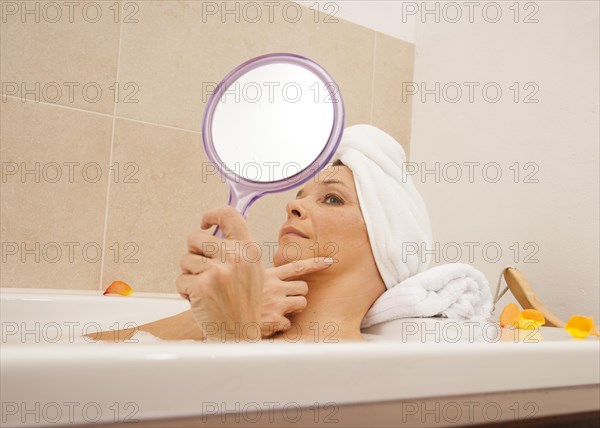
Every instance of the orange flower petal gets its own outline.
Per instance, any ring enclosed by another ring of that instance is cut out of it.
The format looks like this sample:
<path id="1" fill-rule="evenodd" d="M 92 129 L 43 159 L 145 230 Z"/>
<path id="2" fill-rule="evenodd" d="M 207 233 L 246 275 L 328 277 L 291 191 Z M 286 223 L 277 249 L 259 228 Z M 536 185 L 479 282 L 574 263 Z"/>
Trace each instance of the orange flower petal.
<path id="1" fill-rule="evenodd" d="M 115 281 L 104 291 L 103 295 L 112 294 L 118 294 L 124 296 L 128 296 L 132 294 L 134 290 L 126 283 L 122 281 Z"/>
<path id="2" fill-rule="evenodd" d="M 592 317 L 588 317 L 577 315 L 573 315 L 575 316 L 570 317 L 568 321 L 565 326 L 565 329 L 573 336 L 577 338 L 585 338 L 591 334 L 598 335 L 598 331 L 597 331 Z"/>
<path id="3" fill-rule="evenodd" d="M 541 325 L 545 324 L 545 318 L 543 314 L 539 311 L 534 309 L 525 309 L 518 314 L 517 321 L 517 325 L 519 329 L 529 330 L 532 329 L 538 329 Z"/>
<path id="4" fill-rule="evenodd" d="M 514 303 L 508 303 L 504 308 L 501 313 L 499 320 L 501 327 L 512 326 L 516 325 L 518 314 L 519 316 L 519 310 L 518 306 Z"/>

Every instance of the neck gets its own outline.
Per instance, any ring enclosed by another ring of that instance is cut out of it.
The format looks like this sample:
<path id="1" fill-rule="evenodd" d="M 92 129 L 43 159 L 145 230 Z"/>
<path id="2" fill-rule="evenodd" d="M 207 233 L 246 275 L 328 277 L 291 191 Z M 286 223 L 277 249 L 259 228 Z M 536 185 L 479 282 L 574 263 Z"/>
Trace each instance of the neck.
<path id="1" fill-rule="evenodd" d="M 298 340 L 316 342 L 334 343 L 346 340 L 362 340 L 360 329 L 361 322 L 373 303 L 385 289 L 382 279 L 377 275 L 377 280 L 381 282 L 380 286 L 373 286 L 373 274 L 367 269 L 363 269 L 363 274 L 348 270 L 343 274 L 333 265 L 328 271 L 307 275 L 301 279 L 308 283 L 307 306 L 303 311 L 288 316 L 292 324 L 289 330 L 281 335 L 288 341 Z"/>

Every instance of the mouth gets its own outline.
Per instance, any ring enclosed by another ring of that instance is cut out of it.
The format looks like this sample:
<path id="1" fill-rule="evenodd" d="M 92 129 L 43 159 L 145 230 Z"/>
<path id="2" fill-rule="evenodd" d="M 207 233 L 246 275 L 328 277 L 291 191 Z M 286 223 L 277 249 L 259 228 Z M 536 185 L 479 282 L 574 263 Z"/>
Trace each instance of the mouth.
<path id="1" fill-rule="evenodd" d="M 297 229 L 292 227 L 284 227 L 280 232 L 279 238 L 281 239 L 285 237 L 297 237 L 305 239 L 309 238 L 303 233 Z"/>

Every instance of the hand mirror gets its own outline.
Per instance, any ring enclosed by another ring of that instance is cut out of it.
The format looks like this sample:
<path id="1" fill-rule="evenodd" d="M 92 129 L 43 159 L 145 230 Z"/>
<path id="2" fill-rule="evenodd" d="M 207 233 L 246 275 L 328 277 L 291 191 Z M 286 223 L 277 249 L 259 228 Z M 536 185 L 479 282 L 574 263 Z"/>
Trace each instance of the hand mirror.
<path id="1" fill-rule="evenodd" d="M 230 191 L 229 204 L 245 215 L 251 204 L 265 194 L 284 191 L 300 185 L 318 173 L 329 161 L 338 147 L 344 127 L 344 106 L 337 85 L 326 71 L 312 60 L 295 54 L 278 53 L 256 57 L 238 66 L 219 83 L 210 97 L 204 113 L 202 132 L 204 147 L 209 160 L 228 183 Z M 218 229 L 217 236 L 223 236 Z"/>

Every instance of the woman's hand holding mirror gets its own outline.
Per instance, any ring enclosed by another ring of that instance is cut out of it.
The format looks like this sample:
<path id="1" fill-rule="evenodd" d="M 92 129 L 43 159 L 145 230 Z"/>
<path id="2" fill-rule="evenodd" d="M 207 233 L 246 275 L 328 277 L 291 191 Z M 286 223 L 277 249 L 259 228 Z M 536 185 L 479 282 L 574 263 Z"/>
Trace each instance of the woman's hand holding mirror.
<path id="1" fill-rule="evenodd" d="M 225 232 L 226 239 L 222 239 L 202 230 L 192 233 L 188 239 L 188 253 L 181 260 L 182 273 L 176 280 L 177 291 L 190 302 L 192 314 L 203 332 L 203 338 L 213 340 L 241 340 L 256 341 L 261 339 L 260 322 L 263 284 L 265 274 L 260 255 L 260 247 L 253 241 L 244 218 L 231 206 L 208 211 L 203 217 L 201 228 L 206 229 L 217 224 Z"/>

